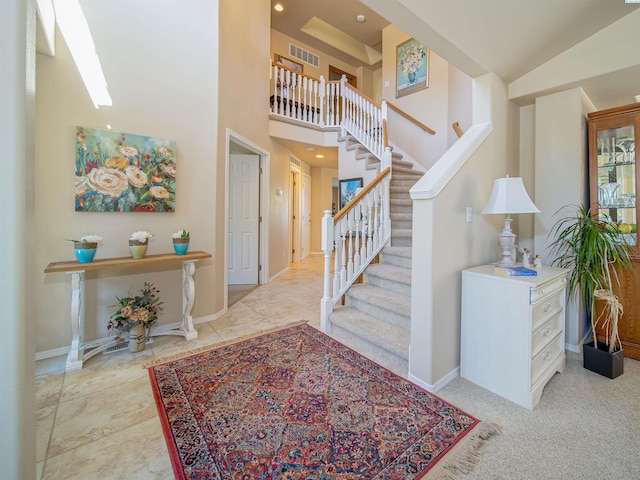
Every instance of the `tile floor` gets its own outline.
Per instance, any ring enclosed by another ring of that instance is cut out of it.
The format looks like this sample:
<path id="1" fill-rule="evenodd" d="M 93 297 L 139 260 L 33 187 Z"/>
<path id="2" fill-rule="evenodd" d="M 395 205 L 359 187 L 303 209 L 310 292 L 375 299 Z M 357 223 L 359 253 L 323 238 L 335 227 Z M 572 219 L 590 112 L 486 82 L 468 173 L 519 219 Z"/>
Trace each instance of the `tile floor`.
<path id="1" fill-rule="evenodd" d="M 320 300 L 322 296 L 322 255 L 312 255 L 299 264 L 292 264 L 290 270 L 273 281 L 254 290 L 230 307 L 225 315 L 211 322 L 197 325 L 198 339 L 188 342 L 178 337 L 160 336 L 142 352 L 132 354 L 125 350 L 107 355 L 98 354 L 87 362 L 81 371 L 64 373 L 65 356 L 39 361 L 36 366 L 36 447 L 38 480 L 107 479 L 173 479 L 173 474 L 146 370 L 143 365 L 154 360 L 302 320 L 319 328 Z"/>

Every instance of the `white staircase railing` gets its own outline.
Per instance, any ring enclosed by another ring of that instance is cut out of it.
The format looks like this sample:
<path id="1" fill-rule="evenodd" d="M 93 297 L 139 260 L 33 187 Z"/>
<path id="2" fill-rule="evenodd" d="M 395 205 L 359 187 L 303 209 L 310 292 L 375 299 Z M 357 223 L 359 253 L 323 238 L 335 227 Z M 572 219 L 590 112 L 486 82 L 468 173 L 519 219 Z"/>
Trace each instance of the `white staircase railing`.
<path id="1" fill-rule="evenodd" d="M 342 99 L 342 121 L 341 125 L 344 136 L 347 132 L 350 134 L 364 146 L 382 161 L 385 147 L 383 136 L 383 122 L 387 119 L 386 102 L 381 105 L 365 96 L 346 82 L 346 76 L 341 81 L 342 90 L 343 94 Z"/>
<path id="2" fill-rule="evenodd" d="M 272 94 L 270 98 L 270 106 L 272 114 L 294 119 L 303 122 L 320 126 L 325 126 L 326 107 L 325 100 L 327 92 L 327 86 L 323 77 L 319 80 L 274 64 L 272 72 Z"/>
<path id="3" fill-rule="evenodd" d="M 277 65 L 273 65 L 272 76 L 272 94 L 270 98 L 270 110 L 272 115 L 278 116 L 321 127 L 341 127 L 343 136 L 349 133 L 378 158 L 382 162 L 385 151 L 384 123 L 387 117 L 386 101 L 381 105 L 365 96 L 347 83 L 345 75 L 340 81 L 327 81 L 321 76 L 319 80 Z M 390 165 L 383 164 L 382 169 Z"/>
<path id="4" fill-rule="evenodd" d="M 321 302 L 321 330 L 326 333 L 331 333 L 331 324 L 329 318 L 334 306 L 343 296 L 349 288 L 359 277 L 384 246 L 388 244 L 391 234 L 389 208 L 389 185 L 391 177 L 391 170 L 388 166 L 368 185 L 360 192 L 334 217 L 326 209 L 322 222 L 322 249 L 324 253 L 324 290 Z"/>

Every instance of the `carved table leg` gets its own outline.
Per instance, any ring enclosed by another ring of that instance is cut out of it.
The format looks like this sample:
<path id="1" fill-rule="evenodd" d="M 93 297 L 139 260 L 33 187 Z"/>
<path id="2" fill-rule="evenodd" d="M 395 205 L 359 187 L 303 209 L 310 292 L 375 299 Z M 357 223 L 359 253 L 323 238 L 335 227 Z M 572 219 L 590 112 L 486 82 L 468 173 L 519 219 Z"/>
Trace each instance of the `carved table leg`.
<path id="1" fill-rule="evenodd" d="M 195 271 L 195 260 L 191 261 L 184 261 L 182 265 L 183 269 L 182 308 L 183 306 L 182 317 L 182 331 L 186 340 L 191 340 L 197 338 L 198 334 L 193 325 L 193 320 L 191 313 L 195 298 L 195 284 L 193 279 L 193 275 Z"/>
<path id="2" fill-rule="evenodd" d="M 71 298 L 71 318 L 72 340 L 65 368 L 67 372 L 81 369 L 83 365 L 83 356 L 84 352 L 82 348 L 84 329 L 84 271 L 79 271 L 75 272 L 71 272 L 71 285 L 72 289 Z"/>

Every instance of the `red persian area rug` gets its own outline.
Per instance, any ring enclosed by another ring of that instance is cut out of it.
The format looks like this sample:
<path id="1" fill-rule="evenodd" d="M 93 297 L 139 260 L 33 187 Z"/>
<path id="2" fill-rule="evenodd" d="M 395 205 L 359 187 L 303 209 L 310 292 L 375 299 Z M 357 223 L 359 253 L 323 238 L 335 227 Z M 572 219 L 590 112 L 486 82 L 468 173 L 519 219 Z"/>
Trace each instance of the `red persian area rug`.
<path id="1" fill-rule="evenodd" d="M 474 467 L 482 441 L 497 431 L 497 426 L 483 423 L 452 405 L 371 361 L 308 325 L 298 325 L 150 367 L 149 375 L 176 479 L 380 479 L 455 478 Z"/>

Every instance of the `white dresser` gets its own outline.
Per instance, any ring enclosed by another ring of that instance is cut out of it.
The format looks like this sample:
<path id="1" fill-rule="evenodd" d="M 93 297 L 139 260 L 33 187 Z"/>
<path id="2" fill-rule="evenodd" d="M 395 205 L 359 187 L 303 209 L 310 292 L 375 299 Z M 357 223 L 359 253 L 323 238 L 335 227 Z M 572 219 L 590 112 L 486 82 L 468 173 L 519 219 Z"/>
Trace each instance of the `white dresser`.
<path id="1" fill-rule="evenodd" d="M 565 324 L 565 302 L 568 270 L 550 267 L 539 267 L 537 276 L 525 276 L 507 277 L 494 274 L 494 265 L 485 265 L 464 270 L 462 274 L 461 337 L 461 358 L 460 375 L 474 383 L 531 410 L 538 404 L 545 385 L 556 372 L 563 372 L 566 363 L 564 330 Z"/>

